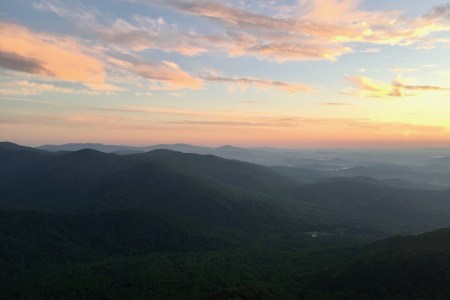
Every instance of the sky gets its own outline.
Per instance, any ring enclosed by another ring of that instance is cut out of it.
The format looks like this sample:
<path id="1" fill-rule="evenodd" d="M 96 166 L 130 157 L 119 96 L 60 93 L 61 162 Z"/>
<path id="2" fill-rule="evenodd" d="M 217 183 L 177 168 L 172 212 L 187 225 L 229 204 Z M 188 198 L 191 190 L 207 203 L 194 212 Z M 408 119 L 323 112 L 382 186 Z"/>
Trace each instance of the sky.
<path id="1" fill-rule="evenodd" d="M 233 145 L 239 146 L 312 147 L 450 147 L 450 2 L 434 0 L 257 0 L 70 0 L 16 0 L 0 2 L 0 139 L 32 146 L 78 142 L 97 142 L 109 144 L 148 145 L 163 143 L 185 143 L 208 146 Z"/>

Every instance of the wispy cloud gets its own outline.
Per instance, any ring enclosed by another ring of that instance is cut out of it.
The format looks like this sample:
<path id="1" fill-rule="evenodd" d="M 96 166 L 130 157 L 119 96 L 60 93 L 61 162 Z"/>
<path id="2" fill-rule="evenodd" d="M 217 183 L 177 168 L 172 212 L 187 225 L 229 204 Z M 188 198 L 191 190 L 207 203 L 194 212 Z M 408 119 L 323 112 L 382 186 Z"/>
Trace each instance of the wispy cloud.
<path id="1" fill-rule="evenodd" d="M 241 36 L 246 35 L 246 44 L 242 43 L 242 38 L 233 38 L 234 48 L 239 49 L 236 53 L 281 61 L 286 60 L 322 59 L 333 60 L 342 55 L 354 51 L 346 44 L 353 43 L 369 43 L 375 45 L 408 45 L 425 43 L 432 33 L 450 31 L 445 16 L 446 7 L 439 7 L 422 17 L 412 19 L 405 17 L 400 11 L 364 11 L 359 9 L 360 1 L 350 0 L 337 0 L 329 1 L 319 0 L 299 1 L 301 10 L 306 12 L 296 17 L 284 18 L 258 14 L 224 4 L 222 2 L 206 0 L 199 1 L 185 0 L 171 0 L 167 1 L 154 1 L 159 5 L 163 5 L 179 12 L 215 21 L 223 25 L 230 31 Z M 375 53 L 380 49 L 372 47 L 363 52 Z M 435 45 L 440 42 L 434 40 Z"/>
<path id="2" fill-rule="evenodd" d="M 128 50 L 141 51 L 151 49 L 156 49 L 168 52 L 176 52 L 186 56 L 190 56 L 206 53 L 225 53 L 232 57 L 239 56 L 253 56 L 261 59 L 281 61 L 296 60 L 334 60 L 340 55 L 351 52 L 350 48 L 342 45 L 332 44 L 326 44 L 307 37 L 289 33 L 279 34 L 273 29 L 286 30 L 293 25 L 290 21 L 284 21 L 278 18 L 266 17 L 266 21 L 260 19 L 265 17 L 210 1 L 193 1 L 184 3 L 173 1 L 161 1 L 157 3 L 185 13 L 181 8 L 198 12 L 197 16 L 210 18 L 216 16 L 217 21 L 221 15 L 228 25 L 235 24 L 240 26 L 227 29 L 213 35 L 204 34 L 191 30 L 181 32 L 175 24 L 168 24 L 162 17 L 153 19 L 145 16 L 135 15 L 132 20 L 116 19 L 107 19 L 96 10 L 79 3 L 68 5 L 56 0 L 34 4 L 37 9 L 48 10 L 74 22 L 84 31 L 94 35 L 105 43 Z M 316 32 L 319 25 L 308 22 L 302 25 L 308 31 Z M 324 25 L 323 31 L 329 32 L 330 26 Z M 267 25 L 276 27 L 263 29 Z M 239 19 L 238 15 L 244 17 Z"/>
<path id="3" fill-rule="evenodd" d="M 348 93 L 365 97 L 387 98 L 390 97 L 400 97 L 413 96 L 417 95 L 411 92 L 444 91 L 450 91 L 450 88 L 438 86 L 428 85 L 414 85 L 405 83 L 400 77 L 394 80 L 390 84 L 386 84 L 372 79 L 367 77 L 359 76 L 355 76 L 346 78 L 356 87 L 356 90 L 349 91 Z"/>
<path id="4" fill-rule="evenodd" d="M 367 53 L 371 54 L 378 53 L 381 51 L 379 48 L 368 48 L 358 51 L 361 53 Z"/>
<path id="5" fill-rule="evenodd" d="M 132 1 L 137 3 L 162 7 L 214 23 L 214 33 L 206 33 L 200 29 L 185 30 L 161 17 L 133 16 L 127 20 L 104 14 L 97 8 L 75 1 L 69 3 L 56 0 L 35 2 L 35 9 L 49 11 L 69 20 L 81 30 L 90 43 L 101 49 L 101 59 L 73 41 L 69 42 L 76 47 L 67 47 L 66 40 L 43 45 L 68 51 L 72 48 L 73 55 L 81 55 L 80 69 L 70 75 L 61 71 L 66 67 L 63 62 L 57 66 L 50 64 L 49 58 L 43 54 L 33 58 L 28 54 L 14 52 L 10 47 L 2 64 L 12 69 L 45 74 L 65 80 L 78 80 L 98 90 L 102 87 L 114 89 L 105 83 L 108 75 L 105 69 L 120 70 L 149 81 L 140 85 L 147 85 L 150 90 L 174 91 L 184 89 L 198 90 L 205 87 L 205 82 L 223 83 L 238 88 L 253 86 L 266 89 L 273 88 L 289 92 L 309 92 L 312 88 L 300 83 L 292 83 L 260 78 L 206 75 L 193 74 L 172 62 L 160 62 L 139 58 L 139 54 L 147 50 L 158 50 L 178 53 L 184 56 L 194 56 L 206 53 L 225 54 L 231 57 L 249 56 L 277 62 L 311 60 L 337 60 L 340 56 L 353 52 L 375 53 L 380 51 L 379 45 L 433 45 L 442 44 L 442 40 L 431 36 L 435 33 L 449 31 L 450 25 L 447 19 L 448 9 L 447 5 L 436 7 L 422 17 L 408 18 L 399 11 L 367 11 L 360 9 L 360 0 L 299 0 L 297 6 L 291 8 L 289 14 L 264 15 L 218 1 L 208 0 L 178 0 Z M 374 97 L 405 96 L 410 88 L 392 84 L 384 85 L 365 77 L 354 77 L 349 80 L 361 88 L 358 94 Z M 24 28 L 16 26 L 16 31 L 32 34 Z M 46 40 L 33 33 L 39 44 Z M 356 50 L 358 43 L 363 43 L 365 50 Z M 75 61 L 67 57 L 62 60 Z"/>
<path id="6" fill-rule="evenodd" d="M 122 90 L 122 88 L 108 83 L 108 76 L 107 69 L 114 69 L 124 70 L 130 73 L 138 75 L 143 78 L 148 79 L 151 89 L 168 90 L 175 90 L 184 88 L 197 89 L 202 88 L 202 80 L 194 77 L 182 70 L 177 64 L 170 62 L 146 62 L 135 59 L 125 60 L 119 60 L 111 57 L 101 45 L 94 46 L 94 51 L 83 45 L 83 41 L 67 37 L 53 35 L 48 33 L 34 32 L 20 25 L 10 23 L 0 22 L 0 31 L 3 37 L 0 46 L 0 67 L 11 70 L 40 76 L 42 80 L 49 79 L 55 79 L 63 81 L 81 83 L 93 91 L 109 92 Z M 36 94 L 49 89 L 49 85 L 35 84 L 33 88 L 29 81 L 27 88 L 22 81 L 22 87 L 14 86 L 3 87 L 2 94 L 19 95 Z M 69 88 L 56 88 L 52 91 L 68 92 Z"/>
<path id="7" fill-rule="evenodd" d="M 397 80 L 396 80 L 391 84 L 395 87 L 401 89 L 417 91 L 450 91 L 450 88 L 437 86 L 429 85 L 411 85 L 403 83 Z"/>
<path id="8" fill-rule="evenodd" d="M 416 68 L 410 68 L 398 66 L 394 66 L 394 67 L 389 68 L 389 72 L 390 71 L 394 73 L 400 74 L 410 72 L 414 72 L 420 69 Z"/>
<path id="9" fill-rule="evenodd" d="M 10 82 L 0 82 L 0 95 L 5 96 L 30 95 L 37 95 L 50 92 L 56 93 L 73 94 L 91 94 L 95 93 L 94 91 L 85 89 L 83 90 L 64 87 L 58 86 L 52 84 L 46 83 L 40 83 L 28 81 L 14 81 Z"/>
<path id="10" fill-rule="evenodd" d="M 142 16 L 134 16 L 133 22 L 120 19 L 112 19 L 103 15 L 96 9 L 75 1 L 70 4 L 55 0 L 33 4 L 37 9 L 50 11 L 72 21 L 87 34 L 87 40 L 52 35 L 48 33 L 33 32 L 20 25 L 3 22 L 4 30 L 9 32 L 10 46 L 0 56 L 0 65 L 8 69 L 40 75 L 65 81 L 80 82 L 97 91 L 120 91 L 124 88 L 111 84 L 117 82 L 120 86 L 123 82 L 121 75 L 119 80 L 113 79 L 109 73 L 128 73 L 148 82 L 133 80 L 127 83 L 145 86 L 149 90 L 172 91 L 184 89 L 198 90 L 204 88 L 205 81 L 235 85 L 235 89 L 252 85 L 261 88 L 274 88 L 289 92 L 308 92 L 311 88 L 299 83 L 291 83 L 266 79 L 243 77 L 239 78 L 210 76 L 204 77 L 192 74 L 170 61 L 151 61 L 141 58 L 138 53 L 143 50 L 154 49 L 178 53 L 189 56 L 211 51 L 225 51 L 232 56 L 246 55 L 251 52 L 263 57 L 272 57 L 273 52 L 282 53 L 283 57 L 310 56 L 328 56 L 329 47 L 316 46 L 305 44 L 285 44 L 282 40 L 278 46 L 264 43 L 256 44 L 255 36 L 244 32 L 228 32 L 217 35 L 204 35 L 193 32 L 181 32 L 161 18 L 154 19 Z M 14 42 L 19 43 L 26 43 L 27 48 L 20 44 L 13 46 Z"/>
<path id="11" fill-rule="evenodd" d="M 149 62 L 134 60 L 133 59 L 125 60 L 114 58 L 109 58 L 109 62 L 117 67 L 139 76 L 148 80 L 150 84 L 149 89 L 154 90 L 171 90 L 188 89 L 197 90 L 203 88 L 203 83 L 201 79 L 192 76 L 187 72 L 183 70 L 174 62 L 164 61 L 160 63 Z"/>
<path id="12" fill-rule="evenodd" d="M 203 79 L 210 82 L 216 82 L 220 83 L 231 84 L 233 88 L 236 87 L 243 89 L 245 89 L 250 86 L 255 86 L 262 89 L 277 89 L 288 92 L 293 93 L 307 92 L 306 93 L 312 92 L 312 88 L 302 84 L 289 83 L 280 81 L 276 81 L 258 78 L 244 77 L 227 77 L 211 74 L 202 76 L 202 80 Z"/>
<path id="13" fill-rule="evenodd" d="M 337 32 L 335 26 L 320 24 L 310 20 L 297 20 L 266 16 L 249 12 L 214 1 L 157 1 L 158 5 L 166 6 L 179 12 L 213 20 L 220 22 L 225 27 L 223 32 L 215 35 L 206 35 L 198 33 L 176 33 L 181 46 L 188 39 L 194 52 L 189 54 L 194 54 L 207 52 L 226 53 L 230 56 L 252 56 L 267 60 L 273 60 L 281 62 L 294 60 L 335 60 L 340 56 L 353 51 L 349 47 L 339 44 L 322 41 L 317 38 L 325 32 L 327 36 L 333 32 Z M 176 47 L 165 48 L 170 51 L 176 51 Z M 138 31 L 142 34 L 136 36 L 146 36 L 143 30 Z M 166 32 L 165 36 L 169 36 L 172 32 Z"/>
<path id="14" fill-rule="evenodd" d="M 436 7 L 434 8 L 429 12 L 425 15 L 425 18 L 432 19 L 445 19 L 450 21 L 450 3 L 448 3 Z"/>

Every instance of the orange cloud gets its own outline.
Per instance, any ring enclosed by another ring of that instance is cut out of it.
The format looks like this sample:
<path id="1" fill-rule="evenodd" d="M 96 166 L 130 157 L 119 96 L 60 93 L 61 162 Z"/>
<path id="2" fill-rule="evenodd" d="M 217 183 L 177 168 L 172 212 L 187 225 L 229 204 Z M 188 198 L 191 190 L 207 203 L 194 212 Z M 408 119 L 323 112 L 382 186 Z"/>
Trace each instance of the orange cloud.
<path id="1" fill-rule="evenodd" d="M 225 53 L 230 57 L 247 56 L 279 62 L 309 60 L 337 60 L 340 56 L 356 51 L 352 48 L 358 43 L 425 46 L 446 43 L 444 38 L 430 38 L 431 34 L 450 30 L 448 19 L 448 5 L 437 7 L 424 16 L 412 19 L 405 17 L 400 11 L 364 11 L 360 9 L 358 0 L 299 0 L 299 5 L 295 7 L 301 14 L 285 16 L 277 15 L 272 16 L 255 13 L 216 1 L 170 0 L 140 1 L 152 5 L 160 5 L 178 12 L 215 22 L 214 34 L 206 34 L 180 28 L 168 23 L 162 18 L 152 18 L 136 15 L 129 19 L 114 19 L 80 2 L 66 2 L 55 0 L 34 3 L 36 9 L 51 11 L 73 22 L 86 37 L 93 39 L 88 41 L 98 52 L 83 45 L 82 41 L 70 38 L 34 32 L 22 26 L 4 22 L 0 23 L 2 42 L 0 46 L 0 66 L 9 69 L 67 81 L 81 82 L 95 91 L 116 91 L 121 89 L 105 82 L 113 76 L 118 76 L 117 83 L 125 85 L 137 85 L 141 83 L 139 77 L 148 82 L 150 90 L 159 90 L 202 89 L 206 82 L 220 82 L 240 87 L 255 86 L 259 88 L 273 88 L 290 92 L 308 92 L 310 88 L 302 84 L 247 77 L 201 76 L 193 75 L 171 62 L 148 62 L 136 57 L 136 52 L 153 49 L 169 52 L 176 52 L 186 56 L 199 55 L 203 53 Z M 420 91 L 440 91 L 448 89 L 441 87 L 408 85 L 397 80 L 388 85 L 365 77 L 350 77 L 350 81 L 359 89 L 354 93 L 369 97 L 404 97 Z M 374 53 L 380 49 L 370 45 L 364 52 Z M 118 52 L 120 58 L 108 57 Z M 128 83 L 122 74 L 130 75 Z M 16 95 L 13 91 L 9 90 L 9 95 Z"/>
<path id="2" fill-rule="evenodd" d="M 300 0 L 299 3 L 302 8 L 309 8 L 310 12 L 307 14 L 308 18 L 309 18 L 318 22 L 331 23 L 335 23 L 350 20 L 347 18 L 357 19 L 361 17 L 361 13 L 358 12 L 357 9 L 361 1 L 359 0 L 313 0 L 315 1 L 307 0 Z"/>
<path id="3" fill-rule="evenodd" d="M 108 20 L 110 24 L 106 25 L 95 20 L 100 17 L 98 11 L 89 9 L 83 5 L 69 5 L 56 1 L 35 4 L 35 7 L 41 10 L 48 10 L 72 21 L 83 30 L 93 34 L 110 47 L 114 45 L 127 52 L 131 49 L 135 51 L 141 51 L 149 49 L 157 49 L 168 52 L 176 52 L 187 56 L 191 56 L 209 52 L 224 52 L 231 56 L 254 56 L 262 59 L 279 61 L 280 62 L 294 60 L 335 60 L 340 56 L 353 51 L 348 47 L 337 44 L 331 44 L 327 41 L 319 41 L 310 38 L 325 32 L 327 36 L 332 32 L 338 31 L 334 26 L 317 24 L 310 21 L 299 21 L 294 23 L 290 20 L 285 20 L 253 14 L 217 3 L 208 1 L 196 2 L 192 1 L 176 3 L 176 1 L 160 2 L 161 5 L 168 5 L 174 9 L 183 9 L 191 9 L 200 16 L 223 21 L 229 25 L 239 26 L 214 35 L 207 35 L 190 31 L 184 33 L 161 18 L 154 19 L 137 15 L 132 20 L 128 21 L 122 19 Z M 300 34 L 292 35 L 292 28 L 298 28 Z M 276 30 L 284 31 L 284 33 L 275 34 Z M 103 15 L 101 20 L 105 20 Z"/>
<path id="4" fill-rule="evenodd" d="M 0 22 L 0 29 L 1 36 L 0 51 L 1 66 L 12 70 L 30 73 L 48 77 L 53 77 L 60 80 L 78 82 L 82 83 L 88 86 L 102 86 L 105 82 L 105 75 L 104 68 L 101 62 L 92 55 L 90 55 L 88 50 L 73 39 L 64 37 L 59 37 L 48 34 L 33 32 L 22 26 L 15 24 L 4 22 Z"/>
<path id="5" fill-rule="evenodd" d="M 375 81 L 367 77 L 361 76 L 355 76 L 346 78 L 358 89 L 357 94 L 363 97 L 375 97 L 384 98 L 390 96 L 392 90 L 390 85 L 387 85 L 377 81 Z"/>
<path id="6" fill-rule="evenodd" d="M 407 45 L 423 43 L 433 40 L 435 44 L 440 42 L 430 37 L 431 33 L 450 31 L 450 26 L 443 16 L 444 8 L 432 10 L 436 13 L 413 19 L 409 19 L 403 16 L 401 12 L 395 11 L 364 11 L 357 9 L 361 1 L 355 0 L 300 0 L 300 12 L 306 9 L 307 13 L 294 18 L 283 18 L 257 14 L 241 9 L 236 8 L 214 1 L 170 0 L 172 1 L 159 1 L 158 4 L 170 7 L 176 11 L 210 19 L 220 22 L 238 32 L 246 34 L 254 38 L 253 46 L 244 48 L 243 55 L 260 55 L 264 58 L 273 58 L 278 61 L 289 60 L 318 59 L 327 59 L 332 60 L 344 54 L 352 52 L 352 49 L 342 44 L 363 42 L 374 44 Z M 273 49 L 268 53 L 252 52 L 252 49 L 264 48 Z M 308 48 L 318 50 L 317 52 L 307 50 Z"/>
<path id="7" fill-rule="evenodd" d="M 176 64 L 172 62 L 164 61 L 161 63 L 154 63 L 139 61 L 127 61 L 114 58 L 110 58 L 109 62 L 122 69 L 146 79 L 148 79 L 151 84 L 149 89 L 156 90 L 172 90 L 187 89 L 198 90 L 203 88 L 203 81 L 200 79 L 192 76 L 187 72 L 183 70 Z"/>
<path id="8" fill-rule="evenodd" d="M 190 30 L 184 32 L 161 18 L 154 19 L 138 15 L 131 20 L 118 19 L 114 20 L 106 17 L 96 10 L 79 3 L 66 4 L 56 0 L 36 3 L 35 8 L 42 10 L 48 10 L 72 21 L 84 31 L 94 35 L 109 46 L 113 45 L 127 51 L 139 51 L 154 49 L 190 56 L 206 53 L 226 53 L 230 56 L 251 56 L 266 60 L 273 60 L 278 62 L 308 60 L 335 60 L 342 55 L 353 52 L 354 43 L 367 43 L 377 45 L 414 45 L 428 48 L 446 44 L 445 40 L 430 36 L 435 33 L 450 31 L 447 5 L 436 7 L 424 16 L 412 19 L 405 17 L 400 11 L 364 11 L 359 8 L 360 0 L 299 0 L 299 4 L 288 10 L 301 12 L 296 16 L 282 17 L 286 7 L 279 8 L 281 15 L 272 16 L 254 13 L 247 10 L 227 5 L 219 1 L 203 0 L 199 1 L 189 0 L 157 0 L 153 1 L 135 0 L 144 4 L 164 6 L 178 12 L 214 21 L 219 24 L 219 31 L 213 35 L 203 34 Z M 361 51 L 372 53 L 379 49 L 374 47 Z"/>
<path id="9" fill-rule="evenodd" d="M 355 76 L 346 78 L 358 89 L 355 91 L 350 91 L 349 94 L 356 94 L 362 97 L 375 97 L 379 98 L 396 97 L 414 96 L 416 95 L 409 92 L 411 91 L 419 92 L 422 91 L 450 91 L 450 88 L 428 85 L 412 85 L 404 83 L 398 78 L 392 81 L 391 84 L 385 84 L 381 82 L 376 81 L 370 78 L 361 76 Z"/>

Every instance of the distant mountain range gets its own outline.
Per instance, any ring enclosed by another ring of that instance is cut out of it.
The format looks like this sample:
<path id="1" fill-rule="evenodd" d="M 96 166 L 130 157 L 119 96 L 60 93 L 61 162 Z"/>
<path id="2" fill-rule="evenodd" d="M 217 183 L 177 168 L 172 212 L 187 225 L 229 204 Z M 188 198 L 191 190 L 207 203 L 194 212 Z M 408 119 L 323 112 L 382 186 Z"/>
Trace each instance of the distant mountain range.
<path id="1" fill-rule="evenodd" d="M 112 209 L 142 209 L 174 214 L 178 217 L 189 218 L 193 216 L 198 220 L 217 226 L 254 229 L 273 226 L 302 227 L 310 229 L 326 227 L 335 222 L 350 229 L 352 224 L 394 232 L 427 230 L 450 224 L 450 204 L 447 200 L 450 195 L 449 190 L 420 190 L 411 182 L 396 180 L 381 180 L 358 176 L 335 177 L 337 173 L 303 169 L 300 175 L 296 168 L 266 167 L 236 160 L 230 160 L 211 155 L 204 155 L 166 150 L 155 150 L 144 153 L 120 155 L 89 149 L 67 152 L 49 152 L 8 143 L 0 145 L 0 161 L 4 167 L 0 170 L 1 188 L 0 205 L 6 208 L 32 209 L 60 213 L 86 213 L 104 211 Z M 383 166 L 375 165 L 377 172 L 382 172 Z M 390 166 L 385 166 L 386 172 L 392 172 Z"/>
<path id="2" fill-rule="evenodd" d="M 387 182 L 393 182 L 395 186 L 412 187 L 423 189 L 443 189 L 450 188 L 450 149 L 399 149 L 373 150 L 329 149 L 302 149 L 260 148 L 243 148 L 226 145 L 218 148 L 202 147 L 185 144 L 163 144 L 145 147 L 135 147 L 115 145 L 89 144 L 67 144 L 63 145 L 45 145 L 37 148 L 51 152 L 66 151 L 76 151 L 84 149 L 91 149 L 107 153 L 124 154 L 132 154 L 143 153 L 159 149 L 166 149 L 186 153 L 209 154 L 229 159 L 233 159 L 268 166 L 290 167 L 301 170 L 284 170 L 286 174 L 292 175 L 296 173 L 300 175 L 298 179 L 306 182 L 320 178 L 341 177 L 369 177 Z"/>
<path id="3" fill-rule="evenodd" d="M 110 153 L 115 153 L 138 152 L 142 153 L 158 149 L 165 149 L 183 152 L 193 153 L 202 152 L 202 151 L 206 152 L 211 150 L 214 148 L 202 147 L 194 146 L 186 144 L 163 144 L 151 146 L 139 147 L 128 146 L 120 145 L 105 145 L 97 143 L 69 143 L 71 144 L 55 145 L 44 145 L 36 148 L 52 152 L 67 151 L 76 151 L 86 149 L 91 149 L 103 152 Z"/>

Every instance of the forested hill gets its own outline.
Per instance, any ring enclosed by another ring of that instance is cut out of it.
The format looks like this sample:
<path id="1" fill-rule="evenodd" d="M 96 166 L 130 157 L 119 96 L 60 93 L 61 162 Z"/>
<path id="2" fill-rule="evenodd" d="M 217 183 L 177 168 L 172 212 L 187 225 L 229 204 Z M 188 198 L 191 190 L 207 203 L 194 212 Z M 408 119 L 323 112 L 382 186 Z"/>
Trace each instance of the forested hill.
<path id="1" fill-rule="evenodd" d="M 321 291 L 321 297 L 333 299 L 347 299 L 351 298 L 364 299 L 450 299 L 450 228 L 444 228 L 415 236 L 396 236 L 373 243 L 353 250 L 352 258 L 343 261 L 325 272 L 312 276 L 310 286 Z"/>
<path id="2" fill-rule="evenodd" d="M 438 191 L 397 188 L 375 181 L 362 181 L 359 177 L 327 181 L 320 179 L 313 183 L 303 184 L 271 168 L 234 160 L 229 160 L 209 155 L 190 154 L 167 150 L 159 150 L 129 155 L 118 155 L 87 149 L 71 152 L 50 152 L 3 142 L 0 146 L 0 161 L 4 167 L 0 171 L 0 207 L 12 209 L 26 209 L 62 213 L 87 213 L 119 209 L 139 209 L 161 212 L 184 218 L 191 218 L 217 226 L 252 229 L 265 228 L 296 228 L 303 231 L 339 229 L 354 229 L 384 233 L 409 232 L 418 232 L 450 225 L 450 191 Z"/>
<path id="3" fill-rule="evenodd" d="M 190 154 L 167 150 L 155 150 L 145 153 L 120 155 L 88 149 L 69 152 L 52 152 L 0 142 L 0 299 L 218 299 L 384 299 L 414 299 L 414 292 L 422 299 L 447 299 L 449 260 L 449 230 L 443 229 L 416 236 L 398 236 L 382 239 L 395 234 L 418 233 L 450 226 L 450 193 L 446 190 L 426 190 L 396 187 L 376 179 L 356 177 L 339 178 L 307 175 L 308 181 L 296 180 L 310 171 L 267 167 L 210 155 Z"/>

